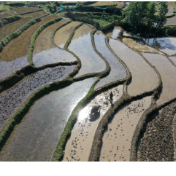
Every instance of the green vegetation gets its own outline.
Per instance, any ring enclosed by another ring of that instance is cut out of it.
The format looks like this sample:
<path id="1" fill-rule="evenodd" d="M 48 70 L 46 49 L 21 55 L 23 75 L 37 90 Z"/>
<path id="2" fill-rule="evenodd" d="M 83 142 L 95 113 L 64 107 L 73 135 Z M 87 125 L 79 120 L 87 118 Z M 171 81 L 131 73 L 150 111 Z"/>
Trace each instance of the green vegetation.
<path id="1" fill-rule="evenodd" d="M 28 60 L 30 64 L 34 66 L 34 64 L 32 58 L 34 46 L 35 41 L 37 37 L 43 30 L 44 29 L 48 26 L 57 22 L 61 20 L 61 18 L 56 18 L 58 19 L 55 19 L 44 24 L 39 28 L 38 29 L 33 35 L 31 41 L 31 47 L 30 45 Z"/>
<path id="2" fill-rule="evenodd" d="M 138 1 L 136 2 L 131 2 L 126 10 L 124 10 L 125 18 L 125 20 L 124 21 L 128 23 L 133 28 L 131 29 L 135 32 L 140 28 L 141 28 L 140 33 L 142 33 L 143 27 L 146 26 L 149 28 L 153 26 L 157 27 L 155 28 L 160 28 L 165 24 L 166 20 L 166 14 L 168 11 L 168 6 L 166 2 L 154 2 L 156 1 L 148 2 L 143 2 Z"/>

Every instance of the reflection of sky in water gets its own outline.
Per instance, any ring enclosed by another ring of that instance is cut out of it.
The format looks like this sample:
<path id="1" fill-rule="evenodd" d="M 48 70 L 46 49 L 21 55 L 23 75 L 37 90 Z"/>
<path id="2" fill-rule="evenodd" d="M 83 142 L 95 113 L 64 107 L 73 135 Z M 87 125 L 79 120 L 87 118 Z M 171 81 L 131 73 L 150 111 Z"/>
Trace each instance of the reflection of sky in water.
<path id="1" fill-rule="evenodd" d="M 1 67 L 0 72 L 0 79 L 4 78 L 11 74 L 17 70 L 20 69 L 25 66 L 29 64 L 28 59 L 27 60 L 28 56 L 24 56 L 24 57 L 19 58 L 10 62 L 8 62 L 0 61 L 0 69 Z"/>
<path id="2" fill-rule="evenodd" d="M 57 48 L 53 48 L 49 50 L 48 51 L 44 50 L 39 53 L 33 55 L 33 61 L 35 65 L 35 66 L 39 67 L 40 66 L 54 63 L 63 62 L 71 62 L 76 60 L 76 59 L 73 55 L 66 51 L 58 48 L 56 47 Z"/>
<path id="3" fill-rule="evenodd" d="M 175 47 L 176 41 L 176 39 L 172 38 L 171 39 L 167 38 L 153 38 L 149 39 L 145 39 L 145 42 L 151 46 L 156 48 L 160 48 L 161 50 L 165 49 L 176 50 L 176 45 Z"/>

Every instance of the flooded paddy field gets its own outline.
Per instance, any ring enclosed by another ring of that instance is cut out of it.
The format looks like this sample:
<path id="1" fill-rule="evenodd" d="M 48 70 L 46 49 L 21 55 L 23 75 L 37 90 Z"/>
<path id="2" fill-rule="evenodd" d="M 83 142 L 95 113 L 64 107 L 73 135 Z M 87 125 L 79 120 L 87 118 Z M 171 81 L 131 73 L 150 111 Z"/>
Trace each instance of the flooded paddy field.
<path id="1" fill-rule="evenodd" d="M 151 103 L 151 97 L 146 97 L 140 100 L 134 101 L 130 103 L 128 103 L 115 114 L 111 122 L 109 123 L 107 128 L 103 136 L 102 141 L 102 146 L 100 156 L 100 161 L 130 161 L 130 157 L 131 143 L 134 132 L 137 125 L 139 121 L 141 116 L 144 112 L 144 111 L 148 109 Z"/>
<path id="2" fill-rule="evenodd" d="M 163 104 L 168 101 L 174 98 L 176 98 L 176 94 L 175 90 L 176 84 L 176 77 L 175 79 L 176 73 L 176 67 L 172 65 L 172 64 L 166 57 L 162 55 L 156 54 L 143 53 L 144 57 L 154 66 L 156 67 L 156 68 L 159 72 L 160 73 L 163 86 L 162 91 L 160 97 L 156 102 L 159 105 Z"/>
<path id="3" fill-rule="evenodd" d="M 143 133 L 142 137 L 140 138 L 140 142 L 138 151 L 137 155 L 138 161 L 174 161 L 174 147 L 175 149 L 174 139 L 175 131 L 174 133 L 175 128 L 174 124 L 175 116 L 176 102 L 174 102 L 159 110 L 159 112 L 152 115 L 150 117 L 147 122 L 147 124 Z"/>
<path id="4" fill-rule="evenodd" d="M 147 44 L 157 49 L 158 49 L 163 52 L 170 56 L 171 55 L 172 55 L 176 54 L 176 38 L 168 37 L 170 38 L 149 38 L 144 39 Z"/>
<path id="5" fill-rule="evenodd" d="M 65 18 L 60 21 L 53 24 L 49 26 L 42 31 L 37 38 L 35 42 L 35 45 L 33 53 L 33 59 L 34 65 L 38 67 L 43 65 L 55 63 L 62 62 L 69 62 L 76 61 L 76 59 L 73 55 L 66 51 L 58 48 L 52 41 L 53 33 L 55 30 L 57 28 L 65 23 L 69 21 L 70 20 Z"/>
<path id="6" fill-rule="evenodd" d="M 102 93 L 98 95 L 87 105 L 80 112 L 78 118 L 77 116 L 77 121 L 72 131 L 70 138 L 66 144 L 65 153 L 63 160 L 64 161 L 88 161 L 90 152 L 91 152 L 92 143 L 94 138 L 95 133 L 99 123 L 104 115 L 111 106 L 113 104 L 119 99 L 120 99 L 123 93 L 123 86 L 121 85 L 116 87 Z M 90 113 L 93 106 L 100 106 L 99 113 L 98 113 L 92 117 L 91 117 Z M 110 92 L 114 93 L 113 94 L 113 100 L 111 103 L 110 96 Z"/>
<path id="7" fill-rule="evenodd" d="M 167 1 L 168 7 L 168 11 L 166 15 L 166 16 L 170 16 L 174 14 L 173 13 L 175 10 L 176 6 L 175 6 L 173 1 L 169 1 L 168 3 Z"/>
<path id="8" fill-rule="evenodd" d="M 115 39 L 117 38 L 122 28 L 118 26 L 114 26 L 114 29 L 111 30 L 104 34 L 108 35 L 107 36 L 112 38 Z"/>
<path id="9" fill-rule="evenodd" d="M 111 52 L 107 46 L 105 42 L 105 36 L 101 31 L 97 31 L 94 35 L 94 38 L 95 46 L 97 50 L 108 62 L 110 66 L 111 70 L 109 74 L 109 75 L 104 78 L 103 78 L 95 85 L 95 89 L 98 89 L 100 87 L 104 86 L 104 85 L 109 83 L 112 82 L 122 79 L 126 77 L 126 71 L 124 67 L 120 62 Z"/>
<path id="10" fill-rule="evenodd" d="M 69 38 L 75 27 L 81 24 L 81 22 L 75 22 L 77 21 L 73 22 L 75 21 L 72 22 L 61 28 L 55 33 L 54 40 L 55 44 L 61 48 L 64 48 L 64 46 Z"/>
<path id="11" fill-rule="evenodd" d="M 149 91 L 153 90 L 158 84 L 158 82 L 159 80 L 157 75 L 153 68 L 143 59 L 140 55 L 129 48 L 124 44 L 121 42 L 117 40 L 110 39 L 109 42 L 110 45 L 113 50 L 120 59 L 123 60 L 129 69 L 132 75 L 132 80 L 130 84 L 128 86 L 128 91 L 129 95 L 135 96 L 136 95 Z"/>
<path id="12" fill-rule="evenodd" d="M 16 8 L 13 8 L 13 11 L 17 12 L 19 14 L 27 13 L 39 10 L 42 10 L 40 8 L 30 7 L 20 7 Z"/>
<path id="13" fill-rule="evenodd" d="M 56 66 L 58 67 L 51 68 L 47 68 L 34 74 L 32 74 L 28 76 L 10 89 L 0 94 L 0 132 L 1 132 L 5 124 L 10 118 L 20 107 L 31 94 L 36 90 L 52 82 L 58 81 L 64 78 L 71 72 L 72 72 L 75 67 L 76 66 Z"/>
<path id="14" fill-rule="evenodd" d="M 77 76 L 79 76 L 90 73 L 101 72 L 105 70 L 106 69 L 106 65 L 103 59 L 94 51 L 91 41 L 91 35 L 90 33 L 94 30 L 88 25 L 84 24 L 76 30 L 70 45 L 69 45 L 68 49 L 73 52 L 80 58 L 81 62 L 81 68 Z"/>
<path id="15" fill-rule="evenodd" d="M 30 111 L 25 117 L 23 121 L 19 124 L 9 140 L 3 151 L 0 154 L 0 160 L 3 161 L 50 161 L 59 139 L 61 135 L 69 117 L 71 113 L 77 104 L 81 99 L 85 97 L 89 90 L 92 85 L 97 78 L 91 78 L 78 82 L 74 83 L 68 87 L 50 93 L 42 98 L 34 104 Z"/>
<path id="16" fill-rule="evenodd" d="M 171 59 L 172 61 L 176 66 L 176 56 L 169 57 L 170 61 Z"/>
<path id="17" fill-rule="evenodd" d="M 9 62 L 8 63 L 9 66 L 13 64 L 9 63 L 12 61 L 18 60 L 16 59 L 22 60 L 23 57 L 24 61 L 25 62 L 20 62 L 18 66 L 18 69 L 23 67 L 27 64 L 26 63 L 28 57 L 28 53 L 31 42 L 31 38 L 33 34 L 40 26 L 49 21 L 53 20 L 57 18 L 57 16 L 50 16 L 46 17 L 41 21 L 33 25 L 26 30 L 19 36 L 8 43 L 8 44 L 3 50 L 0 54 L 0 61 L 5 61 L 0 63 L 2 64 L 1 65 L 5 63 L 5 67 L 8 64 L 4 62 Z M 10 73 L 11 73 L 10 68 L 8 68 L 9 72 Z M 14 66 L 13 68 L 15 68 Z"/>
<path id="18" fill-rule="evenodd" d="M 45 11 L 39 11 L 37 12 L 31 13 L 23 15 L 22 16 L 27 17 L 30 16 L 28 17 L 39 18 L 47 14 Z"/>
<path id="19" fill-rule="evenodd" d="M 22 18 L 22 19 L 12 22 L 2 26 L 1 28 L 0 26 L 0 41 L 5 37 L 10 34 L 14 32 L 19 28 L 25 24 L 33 19 L 34 18 Z"/>
<path id="20" fill-rule="evenodd" d="M 140 40 L 136 40 L 131 38 L 123 38 L 123 43 L 127 44 L 131 49 L 133 49 L 144 52 L 156 53 L 160 53 L 155 49 L 154 48 L 147 46 L 149 45 L 146 45 L 144 41 Z"/>

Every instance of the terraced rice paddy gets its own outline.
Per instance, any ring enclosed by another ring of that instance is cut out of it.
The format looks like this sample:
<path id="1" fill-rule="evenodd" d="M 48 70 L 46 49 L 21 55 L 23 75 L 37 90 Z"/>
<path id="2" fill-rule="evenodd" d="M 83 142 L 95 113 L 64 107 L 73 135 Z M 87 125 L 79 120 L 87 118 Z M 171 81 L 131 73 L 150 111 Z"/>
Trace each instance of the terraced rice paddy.
<path id="1" fill-rule="evenodd" d="M 10 118 L 20 107 L 31 94 L 38 89 L 48 84 L 53 82 L 58 81 L 64 78 L 71 72 L 72 72 L 75 66 L 66 66 L 64 67 L 58 66 L 54 68 L 48 68 L 31 75 L 26 78 L 10 89 L 0 95 L 0 132 L 1 132 L 6 123 Z"/>
<path id="2" fill-rule="evenodd" d="M 121 27 L 117 26 L 114 26 L 114 30 L 113 28 L 112 33 L 111 31 L 106 34 L 107 36 L 112 38 L 115 39 L 117 38 L 121 30 Z"/>
<path id="3" fill-rule="evenodd" d="M 22 19 L 12 22 L 2 26 L 0 29 L 0 40 L 2 40 L 4 38 L 8 35 L 14 32 L 19 28 L 25 24 L 33 19 L 34 18 L 22 18 Z"/>
<path id="4" fill-rule="evenodd" d="M 176 38 L 169 37 L 171 38 L 153 38 L 145 39 L 145 42 L 149 45 L 160 50 L 161 51 L 169 55 L 169 56 L 172 55 L 176 54 Z"/>
<path id="5" fill-rule="evenodd" d="M 70 45 L 69 45 L 68 49 L 73 52 L 80 58 L 81 62 L 81 68 L 77 76 L 81 76 L 85 74 L 91 73 L 104 71 L 106 68 L 105 62 L 103 60 L 94 50 L 91 41 L 91 34 L 90 34 L 93 30 L 94 29 L 85 24 L 84 24 L 79 28 L 77 29 L 74 35 Z"/>
<path id="6" fill-rule="evenodd" d="M 152 65 L 156 67 L 156 68 L 159 72 L 161 76 L 163 87 L 159 100 L 156 101 L 158 105 L 163 104 L 176 97 L 175 87 L 176 85 L 175 77 L 176 75 L 176 67 L 172 65 L 172 63 L 164 56 L 158 54 L 154 54 L 144 53 L 143 55 Z"/>
<path id="7" fill-rule="evenodd" d="M 13 11 L 17 12 L 19 14 L 27 13 L 39 10 L 42 10 L 39 8 L 31 7 L 25 8 L 27 7 L 21 7 L 17 8 L 14 8 Z"/>
<path id="8" fill-rule="evenodd" d="M 119 80 L 125 78 L 126 74 L 126 70 L 125 69 L 118 59 L 114 56 L 108 48 L 105 42 L 105 37 L 101 31 L 97 31 L 94 36 L 94 39 L 96 48 L 101 55 L 107 60 L 110 66 L 111 70 L 109 75 L 104 78 L 103 78 L 96 84 L 95 89 L 97 89 L 105 85 L 106 84 Z"/>
<path id="9" fill-rule="evenodd" d="M 62 62 L 71 62 L 76 60 L 76 58 L 68 52 L 64 50 L 59 49 L 52 41 L 53 33 L 58 27 L 69 21 L 69 19 L 64 19 L 60 21 L 55 23 L 55 24 L 49 26 L 40 33 L 35 42 L 35 45 L 33 53 L 33 59 L 34 65 L 38 67 L 43 65 L 55 63 Z"/>
<path id="10" fill-rule="evenodd" d="M 1 20 L 9 16 L 11 16 L 15 14 L 13 12 L 3 11 L 4 12 L 0 12 L 0 20 Z"/>
<path id="11" fill-rule="evenodd" d="M 88 161 L 90 152 L 96 129 L 97 129 L 99 123 L 104 115 L 111 106 L 111 104 L 113 104 L 119 99 L 120 99 L 123 93 L 123 85 L 116 87 L 102 93 L 94 98 L 86 107 L 81 110 L 77 119 L 77 121 L 72 131 L 71 137 L 68 141 L 66 146 L 65 153 L 63 161 Z M 91 108 L 96 105 L 100 105 L 100 112 L 96 116 L 91 119 L 90 114 Z M 109 97 L 110 92 L 113 92 L 113 100 L 112 103 Z"/>
<path id="12" fill-rule="evenodd" d="M 100 161 L 130 161 L 130 157 L 131 143 L 134 132 L 140 118 L 146 109 L 148 109 L 151 103 L 151 97 L 147 97 L 140 100 L 134 101 L 128 104 L 117 112 L 112 121 L 109 123 L 107 128 L 104 134 L 102 141 L 103 142 L 100 155 Z"/>
<path id="13" fill-rule="evenodd" d="M 21 16 L 28 17 L 39 18 L 45 15 L 46 15 L 48 14 L 44 11 L 40 11 L 36 12 L 23 15 Z"/>
<path id="14" fill-rule="evenodd" d="M 41 21 L 33 25 L 23 32 L 21 35 L 10 42 L 9 43 L 3 50 L 0 54 L 0 61 L 4 61 L 0 63 L 3 64 L 6 69 L 7 61 L 9 66 L 13 64 L 14 63 L 19 63 L 18 67 L 13 66 L 12 70 L 8 69 L 9 71 L 6 70 L 6 72 L 5 76 L 12 73 L 16 68 L 18 69 L 23 67 L 27 65 L 27 61 L 29 49 L 31 42 L 31 38 L 34 32 L 43 24 L 47 22 L 57 18 L 57 16 L 50 16 L 46 17 Z M 22 60 L 23 60 L 23 62 L 17 62 Z M 13 60 L 13 63 L 9 63 L 12 62 Z M 18 46 L 17 44 L 18 42 Z"/>
<path id="15" fill-rule="evenodd" d="M 176 24 L 176 16 L 171 17 L 167 18 L 167 22 L 166 22 L 165 26 L 175 26 Z"/>
<path id="16" fill-rule="evenodd" d="M 167 12 L 166 16 L 170 16 L 174 14 L 173 13 L 175 10 L 176 6 L 175 6 L 173 1 L 169 1 L 171 2 L 167 2 L 168 6 L 168 14 Z"/>
<path id="17" fill-rule="evenodd" d="M 156 87 L 158 83 L 158 77 L 156 73 L 150 65 L 138 54 L 129 48 L 124 44 L 119 41 L 111 39 L 110 38 L 109 43 L 110 45 L 113 50 L 120 59 L 123 60 L 129 69 L 132 75 L 132 80 L 129 86 L 128 87 L 128 91 L 129 95 L 135 96 L 136 95 L 141 94 L 145 92 L 150 91 Z M 145 70 L 143 69 L 144 67 L 145 69 Z M 140 74 L 137 73 L 141 72 L 140 73 Z"/>
<path id="18" fill-rule="evenodd" d="M 176 122 L 175 117 L 176 101 L 176 41 L 174 37 L 152 38 L 144 38 L 124 30 L 122 40 L 118 36 L 122 28 L 116 25 L 108 32 L 97 30 L 92 25 L 77 21 L 72 21 L 67 17 L 44 28 L 35 39 L 32 37 L 36 31 L 46 23 L 59 17 L 56 15 L 48 15 L 22 32 L 19 36 L 11 40 L 0 52 L 0 154 L 0 161 L 97 161 L 174 161 L 176 157 L 176 147 L 175 143 L 176 135 Z M 24 18 L 5 25 L 0 28 L 0 40 L 18 29 L 30 20 L 48 14 L 43 11 L 36 12 L 39 8 L 20 8 L 13 9 L 18 13 L 33 18 Z M 91 6 L 102 6 L 117 5 L 123 7 L 125 2 L 112 2 L 96 2 Z M 173 8 L 169 8 L 169 13 L 173 13 Z M 28 52 L 31 45 L 32 53 Z M 112 22 L 106 21 L 107 25 Z M 171 2 L 167 2 L 173 7 Z M 31 62 L 31 58 L 35 66 Z"/>
<path id="19" fill-rule="evenodd" d="M 58 30 L 55 35 L 54 40 L 55 44 L 61 48 L 64 48 L 64 46 L 69 38 L 71 34 L 75 28 L 76 27 L 82 23 L 79 22 L 72 22 L 67 25 Z"/>
<path id="20" fill-rule="evenodd" d="M 47 161 L 51 160 L 54 151 L 61 134 L 62 134 L 63 130 L 72 111 L 79 101 L 85 96 L 96 79 L 97 78 L 90 78 L 73 84 L 67 88 L 52 92 L 44 97 L 35 104 L 30 111 L 25 117 L 23 121 L 17 128 L 14 132 L 7 145 L 0 155 L 0 160 L 3 161 Z M 75 90 L 79 90 L 76 93 Z"/>

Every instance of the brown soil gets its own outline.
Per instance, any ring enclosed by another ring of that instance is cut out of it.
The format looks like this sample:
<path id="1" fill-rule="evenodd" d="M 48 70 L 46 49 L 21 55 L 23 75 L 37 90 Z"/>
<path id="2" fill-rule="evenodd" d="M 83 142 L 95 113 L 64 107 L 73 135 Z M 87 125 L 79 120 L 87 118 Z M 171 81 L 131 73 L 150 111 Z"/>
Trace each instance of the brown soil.
<path id="1" fill-rule="evenodd" d="M 4 19 L 6 17 L 14 15 L 14 13 L 13 12 L 3 11 L 4 12 L 0 12 L 0 20 Z"/>
<path id="2" fill-rule="evenodd" d="M 65 149 L 65 153 L 63 161 L 88 161 L 90 152 L 91 151 L 92 143 L 93 142 L 95 133 L 99 123 L 104 115 L 111 106 L 110 96 L 110 92 L 114 93 L 113 94 L 113 103 L 114 103 L 119 99 L 120 99 L 123 93 L 123 86 L 121 85 L 119 86 L 111 89 L 98 95 L 84 108 L 80 111 L 77 121 L 72 130 L 71 136 L 66 145 Z M 96 105 L 100 105 L 100 114 L 95 115 L 95 120 L 94 118 L 92 122 L 90 119 L 90 113 L 91 109 Z"/>
<path id="3" fill-rule="evenodd" d="M 26 23 L 32 20 L 34 18 L 24 18 L 19 20 L 18 20 L 5 25 L 0 28 L 0 40 L 1 40 L 8 35 L 14 32 L 19 28 L 25 24 Z"/>
<path id="4" fill-rule="evenodd" d="M 35 11 L 40 10 L 40 8 L 28 7 L 21 7 L 12 9 L 14 11 L 18 13 L 19 14 L 21 14 Z"/>
<path id="5" fill-rule="evenodd" d="M 23 17 L 28 16 L 35 18 L 39 18 L 47 14 L 45 11 L 40 11 L 36 12 L 23 15 L 21 16 L 25 16 Z"/>
<path id="6" fill-rule="evenodd" d="M 73 30 L 76 26 L 80 25 L 81 22 L 72 22 L 68 24 L 57 31 L 54 37 L 54 40 L 55 44 L 61 48 L 64 48 L 65 43 L 66 43 L 69 38 L 69 37 L 73 31 Z"/>
<path id="7" fill-rule="evenodd" d="M 26 58 L 28 57 L 28 53 L 29 47 L 31 43 L 31 38 L 33 34 L 40 26 L 49 21 L 53 20 L 57 18 L 57 16 L 50 16 L 46 17 L 41 21 L 33 25 L 26 30 L 19 36 L 8 43 L 8 44 L 3 50 L 0 54 L 0 61 L 4 61 L 9 62 L 25 56 Z"/>
<path id="8" fill-rule="evenodd" d="M 151 116 L 148 120 L 145 131 L 140 143 L 138 153 L 138 161 L 174 161 L 174 150 L 173 129 L 173 121 L 176 111 L 176 103 L 174 102 L 160 110 L 159 113 L 156 113 L 152 115 Z"/>
<path id="9" fill-rule="evenodd" d="M 144 111 L 149 108 L 149 107 L 151 103 L 151 97 L 147 97 L 140 100 L 134 101 L 130 103 L 127 104 L 118 111 L 110 123 L 109 123 L 107 128 L 103 136 L 102 142 L 102 146 L 100 156 L 100 161 L 130 161 L 130 155 L 131 143 L 134 132 L 140 118 Z"/>

